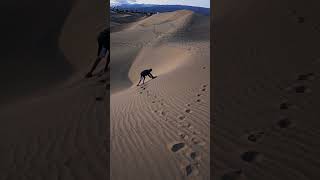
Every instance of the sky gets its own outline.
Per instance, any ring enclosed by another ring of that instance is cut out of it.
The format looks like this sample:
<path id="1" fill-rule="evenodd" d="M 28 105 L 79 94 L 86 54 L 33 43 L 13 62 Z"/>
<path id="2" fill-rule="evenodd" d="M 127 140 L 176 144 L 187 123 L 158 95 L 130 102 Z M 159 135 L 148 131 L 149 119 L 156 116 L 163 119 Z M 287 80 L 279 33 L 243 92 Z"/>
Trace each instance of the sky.
<path id="1" fill-rule="evenodd" d="M 134 3 L 141 4 L 151 4 L 168 5 L 186 5 L 193 6 L 210 8 L 210 0 L 110 0 L 111 5 L 116 4 L 130 4 Z"/>

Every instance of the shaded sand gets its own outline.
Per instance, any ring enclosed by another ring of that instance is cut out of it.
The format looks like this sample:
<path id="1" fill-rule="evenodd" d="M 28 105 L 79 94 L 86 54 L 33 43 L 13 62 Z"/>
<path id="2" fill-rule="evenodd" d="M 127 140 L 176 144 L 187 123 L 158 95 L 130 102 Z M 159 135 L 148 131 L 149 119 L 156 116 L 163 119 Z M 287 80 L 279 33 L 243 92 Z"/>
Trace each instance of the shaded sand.
<path id="1" fill-rule="evenodd" d="M 6 79 L 5 89 L 1 88 L 1 97 L 0 116 L 0 179 L 65 179 L 69 180 L 76 179 L 107 179 L 108 137 L 107 104 L 109 96 L 105 89 L 109 77 L 107 74 L 89 79 L 83 79 L 84 74 L 89 68 L 90 63 L 96 55 L 96 34 L 106 26 L 107 16 L 105 9 L 108 5 L 98 1 L 77 0 L 77 1 L 38 2 L 26 3 L 12 3 L 7 10 L 14 14 L 12 18 L 17 17 L 17 21 L 12 21 L 20 27 L 13 26 L 6 36 L 13 38 L 8 40 L 8 55 L 1 62 L 1 72 L 7 75 L 1 77 Z M 20 32 L 19 37 L 15 34 Z M 101 68 L 105 65 L 101 64 Z"/>
<path id="2" fill-rule="evenodd" d="M 164 179 L 168 180 L 175 179 L 209 179 L 209 134 L 210 102 L 209 104 L 210 90 L 209 75 L 210 71 L 209 34 L 209 17 L 200 16 L 189 11 L 178 11 L 174 12 L 158 14 L 141 20 L 120 31 L 112 32 L 111 39 L 111 111 L 111 179 L 117 180 L 130 179 Z M 153 74 L 159 76 L 155 79 L 151 80 L 147 78 L 145 84 L 141 86 L 136 86 L 139 80 L 141 71 L 148 68 L 153 68 Z"/>
<path id="3" fill-rule="evenodd" d="M 319 179 L 320 146 L 319 141 L 320 130 L 319 111 L 319 84 L 320 80 L 319 21 L 320 14 L 316 7 L 320 4 L 316 1 L 263 1 L 246 0 L 242 1 L 227 0 L 225 1 L 217 1 L 213 6 L 215 10 L 214 17 L 214 69 L 212 70 L 214 78 L 214 94 L 213 133 L 211 139 L 213 146 L 213 171 L 214 179 L 231 180 L 250 180 L 254 179 L 265 180 L 282 180 L 286 179 L 301 180 Z"/>

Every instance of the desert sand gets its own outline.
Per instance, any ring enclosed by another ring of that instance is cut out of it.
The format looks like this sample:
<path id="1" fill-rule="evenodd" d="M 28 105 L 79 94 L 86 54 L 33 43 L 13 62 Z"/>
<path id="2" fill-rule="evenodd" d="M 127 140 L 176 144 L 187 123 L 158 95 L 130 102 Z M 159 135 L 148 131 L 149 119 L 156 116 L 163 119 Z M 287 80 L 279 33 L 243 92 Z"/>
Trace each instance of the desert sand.
<path id="1" fill-rule="evenodd" d="M 35 180 L 62 179 L 70 180 L 107 179 L 108 175 L 108 142 L 109 92 L 104 89 L 110 75 L 96 76 L 90 79 L 83 78 L 96 55 L 97 47 L 96 39 L 98 32 L 107 27 L 108 14 L 106 10 L 107 4 L 100 1 L 84 0 L 64 1 L 34 1 L 30 4 L 12 1 L 5 3 L 2 13 L 7 13 L 8 20 L 3 21 L 3 29 L 7 31 L 1 41 L 6 47 L 1 55 L 1 79 L 2 85 L 0 96 L 0 179 L 31 179 Z M 101 68 L 105 65 L 101 64 Z"/>
<path id="2" fill-rule="evenodd" d="M 319 179 L 320 144 L 319 139 L 320 132 L 319 109 L 319 80 L 320 56 L 319 45 L 320 41 L 318 1 L 298 1 L 294 0 L 274 1 L 263 0 L 259 1 L 249 0 L 240 1 L 232 0 L 216 1 L 212 4 L 214 8 L 213 19 L 214 42 L 213 67 L 212 71 L 214 92 L 212 106 L 215 110 L 212 114 L 213 127 L 211 139 L 213 149 L 213 168 L 212 172 L 214 179 L 229 180 L 283 180 L 287 179 L 296 180 L 310 180 Z"/>
<path id="3" fill-rule="evenodd" d="M 111 47 L 110 114 L 111 120 L 110 124 L 111 146 L 110 160 L 111 166 L 111 180 L 135 179 L 144 180 L 157 179 L 161 180 L 196 179 L 202 180 L 209 179 L 210 171 L 210 137 L 210 100 L 210 22 L 209 17 L 199 15 L 185 10 L 173 12 L 156 14 L 149 17 L 143 17 L 135 18 L 130 15 L 123 16 L 112 13 L 112 18 L 116 23 L 111 22 L 114 26 L 111 36 Z M 136 86 L 139 80 L 141 70 L 153 68 L 152 74 L 158 76 L 155 80 L 147 77 L 144 85 Z M 130 23 L 120 20 L 125 17 L 133 19 Z"/>

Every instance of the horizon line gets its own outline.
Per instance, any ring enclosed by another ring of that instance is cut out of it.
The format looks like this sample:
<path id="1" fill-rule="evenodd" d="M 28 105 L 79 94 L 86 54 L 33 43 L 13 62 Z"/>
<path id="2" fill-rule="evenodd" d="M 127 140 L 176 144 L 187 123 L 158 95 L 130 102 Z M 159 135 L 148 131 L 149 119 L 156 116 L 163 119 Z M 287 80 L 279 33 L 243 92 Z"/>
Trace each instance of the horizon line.
<path id="1" fill-rule="evenodd" d="M 134 4 L 141 5 L 169 5 L 170 6 L 171 5 L 176 6 L 174 5 L 179 6 L 184 6 L 197 7 L 210 9 L 210 7 L 198 6 L 191 5 L 181 4 L 152 4 L 138 3 L 120 3 L 117 5 L 130 5 Z M 118 3 L 114 3 L 112 4 L 116 4 Z M 110 5 L 111 7 L 112 2 Z"/>

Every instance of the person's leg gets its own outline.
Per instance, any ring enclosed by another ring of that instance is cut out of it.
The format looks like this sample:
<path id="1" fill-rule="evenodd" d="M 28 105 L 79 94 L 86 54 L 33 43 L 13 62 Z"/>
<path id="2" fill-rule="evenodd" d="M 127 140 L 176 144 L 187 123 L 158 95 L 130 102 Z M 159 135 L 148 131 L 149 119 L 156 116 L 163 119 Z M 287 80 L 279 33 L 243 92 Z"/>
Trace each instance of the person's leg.
<path id="1" fill-rule="evenodd" d="M 108 49 L 107 54 L 107 58 L 105 68 L 104 67 L 104 72 L 108 72 L 107 71 L 110 61 L 110 52 Z"/>
<path id="2" fill-rule="evenodd" d="M 95 69 L 101 60 L 102 59 L 101 57 L 102 45 L 98 43 L 98 48 L 97 57 L 92 67 L 88 73 L 86 75 L 87 79 L 89 77 L 92 77 L 92 74 Z"/>
<path id="3" fill-rule="evenodd" d="M 138 87 L 142 79 L 142 76 L 141 76 L 138 84 L 137 85 Z"/>
<path id="4" fill-rule="evenodd" d="M 99 58 L 98 56 L 94 63 L 92 67 L 88 73 L 87 73 L 86 77 L 91 77 L 92 75 L 92 73 L 95 69 L 101 60 L 100 56 Z"/>
<path id="5" fill-rule="evenodd" d="M 143 83 L 144 85 L 145 77 L 145 76 L 143 76 Z"/>

